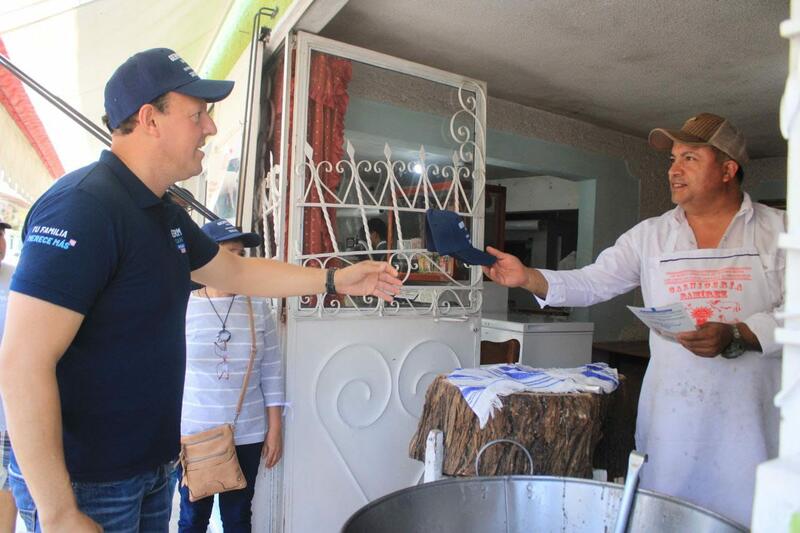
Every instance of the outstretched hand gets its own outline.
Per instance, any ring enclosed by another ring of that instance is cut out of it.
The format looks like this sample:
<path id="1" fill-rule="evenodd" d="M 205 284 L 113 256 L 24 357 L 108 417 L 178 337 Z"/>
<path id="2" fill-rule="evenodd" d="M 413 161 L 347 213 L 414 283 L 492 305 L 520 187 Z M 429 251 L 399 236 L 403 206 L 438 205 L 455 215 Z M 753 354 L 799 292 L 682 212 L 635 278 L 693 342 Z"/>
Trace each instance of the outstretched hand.
<path id="1" fill-rule="evenodd" d="M 399 293 L 402 282 L 398 277 L 398 272 L 389 262 L 363 261 L 336 271 L 334 279 L 334 283 L 337 293 L 346 295 L 361 296 L 373 295 L 382 299 L 387 302 L 393 302 L 393 296 Z"/>
<path id="2" fill-rule="evenodd" d="M 498 259 L 491 267 L 483 266 L 482 268 L 484 273 L 492 280 L 501 285 L 508 287 L 518 287 L 525 286 L 528 282 L 528 273 L 526 268 L 517 257 L 489 246 L 485 251 Z"/>

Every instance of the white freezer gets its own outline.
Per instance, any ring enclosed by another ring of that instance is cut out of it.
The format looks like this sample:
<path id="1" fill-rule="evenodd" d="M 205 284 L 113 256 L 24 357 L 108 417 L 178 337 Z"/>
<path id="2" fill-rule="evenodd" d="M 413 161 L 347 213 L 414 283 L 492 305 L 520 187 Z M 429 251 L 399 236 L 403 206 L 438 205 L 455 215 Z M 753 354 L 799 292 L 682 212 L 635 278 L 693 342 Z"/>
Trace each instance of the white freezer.
<path id="1" fill-rule="evenodd" d="M 591 362 L 594 323 L 570 321 L 568 317 L 556 317 L 518 313 L 484 313 L 481 322 L 481 339 L 496 342 L 501 342 L 516 338 L 520 343 L 520 362 L 529 366 L 549 368 L 556 367 L 566 368 L 579 366 Z"/>

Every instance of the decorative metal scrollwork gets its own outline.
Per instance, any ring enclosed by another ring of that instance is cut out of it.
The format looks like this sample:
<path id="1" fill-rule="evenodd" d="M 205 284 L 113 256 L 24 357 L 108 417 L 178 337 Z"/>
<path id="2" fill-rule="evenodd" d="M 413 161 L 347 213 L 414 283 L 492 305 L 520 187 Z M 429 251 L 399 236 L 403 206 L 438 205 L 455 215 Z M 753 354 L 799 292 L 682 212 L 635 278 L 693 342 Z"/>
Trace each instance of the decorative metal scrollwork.
<path id="1" fill-rule="evenodd" d="M 408 314 L 416 316 L 431 316 L 435 318 L 453 318 L 475 313 L 480 309 L 482 294 L 478 287 L 451 279 L 453 285 L 437 286 L 413 286 L 404 288 L 403 292 L 390 303 L 374 296 L 359 297 L 339 294 L 335 297 L 321 295 L 307 295 L 299 298 L 300 304 L 296 316 L 336 316 L 344 311 L 353 312 L 361 316 L 390 316 L 402 314 Z M 322 268 L 327 268 L 333 264 L 340 266 L 352 264 L 352 252 L 324 257 L 317 256 L 304 259 L 303 266 Z M 390 261 L 400 257 L 409 261 L 423 253 L 417 251 L 391 253 Z M 405 283 L 413 271 L 403 271 Z"/>
<path id="2" fill-rule="evenodd" d="M 299 183 L 303 191 L 294 207 L 302 212 L 308 208 L 319 208 L 332 248 L 322 253 L 304 253 L 299 238 L 293 242 L 295 259 L 304 265 L 322 268 L 350 264 L 377 253 L 400 269 L 406 278 L 403 292 L 391 305 L 378 298 L 342 296 L 335 298 L 311 295 L 300 298 L 297 316 L 334 315 L 353 310 L 360 314 L 384 316 L 406 313 L 439 317 L 457 316 L 477 312 L 481 304 L 479 276 L 471 276 L 474 281 L 457 280 L 453 276 L 453 268 L 446 268 L 422 245 L 421 238 L 404 228 L 401 213 L 423 214 L 430 208 L 453 210 L 467 219 L 482 213 L 485 184 L 483 147 L 485 132 L 479 109 L 486 96 L 480 86 L 472 84 L 458 88 L 459 109 L 449 119 L 449 133 L 457 147 L 452 153 L 450 164 L 431 163 L 423 145 L 412 160 L 397 158 L 388 142 L 384 145 L 383 158 L 378 160 L 357 160 L 354 145 L 346 138 L 346 156 L 340 161 L 315 161 L 313 148 L 307 143 L 304 148 L 304 162 L 297 164 L 297 175 L 306 178 Z M 389 211 L 397 247 L 376 251 L 368 238 L 365 243 L 366 250 L 348 251 L 340 249 L 333 214 L 334 208 L 354 211 L 368 236 L 368 211 Z M 279 208 L 272 202 L 281 195 L 261 198 L 265 208 L 263 216 L 279 214 Z M 420 273 L 422 263 L 430 276 L 425 285 L 414 285 L 412 274 Z M 324 177 L 333 173 L 340 175 L 335 186 L 329 185 Z M 282 237 L 276 233 L 276 242 Z M 413 171 L 414 179 L 408 179 Z"/>

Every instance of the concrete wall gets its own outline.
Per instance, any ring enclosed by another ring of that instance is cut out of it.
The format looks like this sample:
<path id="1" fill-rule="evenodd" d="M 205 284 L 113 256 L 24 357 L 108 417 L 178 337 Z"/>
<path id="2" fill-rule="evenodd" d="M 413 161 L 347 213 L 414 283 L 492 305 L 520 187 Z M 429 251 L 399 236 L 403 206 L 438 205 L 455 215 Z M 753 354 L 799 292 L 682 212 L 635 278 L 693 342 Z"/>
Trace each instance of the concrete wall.
<path id="1" fill-rule="evenodd" d="M 580 201 L 579 187 L 573 181 L 550 176 L 537 176 L 531 177 L 511 178 L 492 180 L 491 184 L 506 187 L 506 212 L 516 212 L 578 209 Z"/>
<path id="2" fill-rule="evenodd" d="M 786 157 L 774 157 L 772 158 L 765 158 L 752 161 L 745 167 L 745 179 L 743 183 L 744 189 L 749 192 L 752 197 L 757 200 L 773 200 L 786 198 L 787 174 Z"/>

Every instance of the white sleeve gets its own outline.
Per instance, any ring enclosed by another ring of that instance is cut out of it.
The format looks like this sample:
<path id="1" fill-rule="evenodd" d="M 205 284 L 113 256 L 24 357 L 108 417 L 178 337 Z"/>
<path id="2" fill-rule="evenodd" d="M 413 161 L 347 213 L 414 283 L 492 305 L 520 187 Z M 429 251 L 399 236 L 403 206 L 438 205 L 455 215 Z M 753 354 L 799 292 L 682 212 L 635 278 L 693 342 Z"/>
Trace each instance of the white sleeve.
<path id="1" fill-rule="evenodd" d="M 761 346 L 763 355 L 770 357 L 782 357 L 782 345 L 776 342 L 774 333 L 776 328 L 782 324 L 777 320 L 772 312 L 763 312 L 752 315 L 743 321 L 749 328 L 757 338 Z"/>
<path id="2" fill-rule="evenodd" d="M 747 325 L 757 338 L 761 346 L 763 355 L 769 357 L 782 357 L 782 345 L 775 341 L 775 329 L 783 326 L 782 320 L 776 319 L 775 312 L 783 310 L 785 289 L 785 251 L 777 248 L 776 252 L 775 267 L 767 276 L 767 282 L 771 287 L 771 293 L 778 296 L 774 308 L 768 311 L 756 313 L 742 321 Z M 787 223 L 786 212 L 780 220 L 776 222 L 776 227 L 767 228 L 775 240 L 774 246 L 777 247 L 777 239 L 780 234 L 786 231 Z"/>
<path id="3" fill-rule="evenodd" d="M 540 306 L 571 306 L 582 307 L 605 301 L 639 286 L 641 278 L 641 258 L 642 240 L 644 236 L 644 226 L 639 224 L 619 237 L 614 245 L 602 251 L 594 263 L 580 269 L 563 271 L 539 270 L 548 282 L 548 293 L 544 299 L 535 297 Z"/>
<path id="4" fill-rule="evenodd" d="M 284 385 L 282 352 L 278 338 L 277 330 L 270 306 L 263 298 L 258 304 L 258 318 L 263 321 L 264 329 L 261 364 L 261 388 L 265 407 L 284 405 Z"/>

